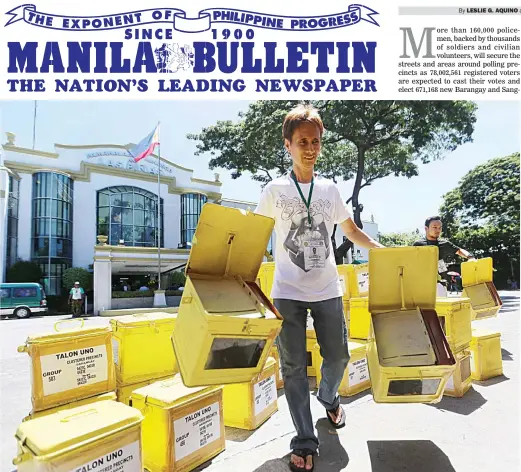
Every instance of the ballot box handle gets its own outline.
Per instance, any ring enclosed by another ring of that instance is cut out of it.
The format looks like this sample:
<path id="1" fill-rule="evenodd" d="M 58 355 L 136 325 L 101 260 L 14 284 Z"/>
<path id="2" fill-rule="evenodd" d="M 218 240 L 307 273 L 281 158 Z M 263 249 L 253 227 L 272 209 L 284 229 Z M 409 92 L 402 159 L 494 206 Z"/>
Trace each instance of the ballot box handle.
<path id="1" fill-rule="evenodd" d="M 81 323 L 78 329 L 82 329 L 84 326 L 84 322 L 86 321 L 82 318 L 75 318 L 71 319 L 61 320 L 55 323 L 54 328 L 56 332 L 59 332 L 58 326 L 61 324 L 67 323 L 80 321 Z"/>

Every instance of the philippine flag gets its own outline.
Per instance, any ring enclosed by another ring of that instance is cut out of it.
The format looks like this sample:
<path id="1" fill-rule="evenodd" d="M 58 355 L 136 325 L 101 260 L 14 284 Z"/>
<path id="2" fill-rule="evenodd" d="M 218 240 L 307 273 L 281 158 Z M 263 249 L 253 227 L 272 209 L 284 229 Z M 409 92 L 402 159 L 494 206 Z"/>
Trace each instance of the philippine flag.
<path id="1" fill-rule="evenodd" d="M 138 144 L 131 149 L 129 151 L 135 162 L 137 162 L 143 159 L 152 154 L 156 146 L 160 144 L 159 141 L 159 123 L 154 130 Z"/>

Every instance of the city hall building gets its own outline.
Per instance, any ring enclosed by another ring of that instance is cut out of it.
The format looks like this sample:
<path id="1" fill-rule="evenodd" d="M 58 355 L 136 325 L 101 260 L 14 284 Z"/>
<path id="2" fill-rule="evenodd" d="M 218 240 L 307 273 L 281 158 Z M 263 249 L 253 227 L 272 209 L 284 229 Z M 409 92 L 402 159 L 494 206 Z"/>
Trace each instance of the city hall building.
<path id="1" fill-rule="evenodd" d="M 212 202 L 232 207 L 255 210 L 255 202 L 241 202 L 223 198 L 219 174 L 211 181 L 197 178 L 192 170 L 181 166 L 165 158 L 152 155 L 136 164 L 128 151 L 133 145 L 97 144 L 76 146 L 55 144 L 55 152 L 44 152 L 18 146 L 14 133 L 7 133 L 7 140 L 0 149 L 0 228 L 0 282 L 4 281 L 7 269 L 18 260 L 30 260 L 39 264 L 43 274 L 43 284 L 48 295 L 60 294 L 63 287 L 62 277 L 65 270 L 72 267 L 82 267 L 94 271 L 95 312 L 110 308 L 114 281 L 119 276 L 146 275 L 155 278 L 160 269 L 162 275 L 162 288 L 166 288 L 166 274 L 184 268 L 189 256 L 190 246 L 203 204 Z M 370 224 L 363 229 L 376 238 L 377 226 Z M 160 204 L 158 213 L 158 168 L 160 164 Z M 343 241 L 342 231 L 336 231 L 337 245 Z M 157 248 L 158 224 L 161 251 L 159 257 Z M 358 257 L 367 257 L 365 252 L 357 251 Z M 267 250 L 275 243 L 273 236 Z"/>

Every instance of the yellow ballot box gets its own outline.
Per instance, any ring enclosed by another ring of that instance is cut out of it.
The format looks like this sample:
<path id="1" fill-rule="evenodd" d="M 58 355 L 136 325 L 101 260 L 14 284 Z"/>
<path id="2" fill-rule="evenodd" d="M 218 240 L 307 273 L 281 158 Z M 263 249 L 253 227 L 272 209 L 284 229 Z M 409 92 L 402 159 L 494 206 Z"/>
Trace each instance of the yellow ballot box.
<path id="1" fill-rule="evenodd" d="M 116 391 L 117 401 L 125 404 L 129 406 L 133 406 L 132 401 L 132 395 L 134 391 L 151 384 L 161 380 L 164 380 L 172 376 L 167 376 L 162 379 L 160 378 L 153 378 L 139 382 L 134 384 L 124 385 L 117 385 Z"/>
<path id="2" fill-rule="evenodd" d="M 472 310 L 471 309 L 472 320 L 488 318 L 496 316 L 502 306 L 502 302 L 493 282 L 493 261 L 490 257 L 477 260 L 464 262 L 461 265 L 461 270 L 463 289 L 463 296 L 470 298 Z"/>
<path id="3" fill-rule="evenodd" d="M 31 395 L 33 411 L 41 411 L 71 402 L 116 390 L 116 384 L 111 341 L 111 331 L 109 327 L 84 328 L 82 319 L 60 321 L 55 324 L 55 332 L 31 336 L 27 338 L 25 345 L 18 348 L 18 352 L 27 352 L 31 359 L 31 383 L 32 391 Z M 58 330 L 58 326 L 67 322 L 81 322 L 81 327 L 74 329 Z"/>
<path id="4" fill-rule="evenodd" d="M 171 341 L 171 336 L 175 326 L 177 314 L 173 313 L 152 312 L 118 317 L 110 320 L 113 335 L 112 342 L 117 383 L 118 387 L 133 384 L 153 378 L 159 378 L 174 375 L 177 371 L 175 356 Z"/>
<path id="5" fill-rule="evenodd" d="M 472 384 L 471 367 L 471 353 L 467 350 L 463 350 L 454 354 L 456 361 L 456 367 L 455 371 L 448 381 L 445 388 L 444 395 L 454 397 L 463 397 L 467 391 L 471 388 Z"/>
<path id="6" fill-rule="evenodd" d="M 186 271 L 187 278 L 172 339 L 180 372 L 186 386 L 197 386 L 248 382 L 262 371 L 274 341 L 280 330 L 282 321 L 276 309 L 255 282 L 267 245 L 273 230 L 274 220 L 257 214 L 213 204 L 204 204 L 194 237 Z"/>
<path id="7" fill-rule="evenodd" d="M 349 339 L 348 343 L 348 347 L 350 355 L 350 359 L 338 390 L 340 396 L 353 396 L 372 387 L 368 369 L 366 344 L 362 341 Z M 321 368 L 322 358 L 320 357 L 320 364 L 317 368 L 316 373 L 317 390 L 321 380 Z"/>
<path id="8" fill-rule="evenodd" d="M 115 392 L 109 392 L 103 394 L 92 397 L 87 398 L 56 407 L 41 411 L 32 411 L 21 421 L 26 421 L 56 413 L 60 411 L 68 410 L 82 406 L 88 405 L 96 402 L 110 400 L 115 401 L 117 400 L 117 396 Z"/>
<path id="9" fill-rule="evenodd" d="M 24 422 L 20 425 L 15 435 L 18 447 L 18 455 L 13 461 L 19 472 L 55 472 L 88 471 L 106 472 L 110 471 L 137 472 L 143 470 L 141 435 L 142 414 L 138 410 L 114 401 L 100 401 L 94 403 L 56 413 Z"/>
<path id="10" fill-rule="evenodd" d="M 500 338 L 501 334 L 499 332 L 482 329 L 472 329 L 472 340 L 470 345 L 472 378 L 474 380 L 483 381 L 503 374 L 502 356 Z"/>
<path id="11" fill-rule="evenodd" d="M 144 413 L 143 430 L 143 446 L 144 466 L 150 472 L 158 472 L 173 471 L 180 472 L 192 470 L 221 452 L 225 449 L 225 434 L 223 416 L 222 386 L 188 388 L 184 384 L 178 373 L 173 377 L 159 381 L 132 392 L 133 407 Z"/>
<path id="12" fill-rule="evenodd" d="M 371 316 L 369 310 L 369 301 L 367 296 L 362 298 L 351 298 L 349 301 L 350 316 L 349 333 L 350 338 L 353 338 L 363 340 L 367 340 L 369 337 L 371 322 Z"/>
<path id="13" fill-rule="evenodd" d="M 257 283 L 266 297 L 272 301 L 271 294 L 272 289 L 273 285 L 275 266 L 275 262 L 262 262 L 257 277 Z"/>
<path id="14" fill-rule="evenodd" d="M 223 389 L 223 399 L 224 421 L 225 426 L 233 427 L 241 429 L 252 430 L 256 429 L 273 415 L 278 410 L 277 399 L 276 373 L 277 367 L 275 359 L 269 358 L 262 373 L 250 382 L 235 384 L 225 385 Z"/>
<path id="15" fill-rule="evenodd" d="M 284 384 L 281 365 L 280 355 L 277 348 L 275 344 L 274 344 L 270 353 L 270 357 L 271 357 L 275 360 L 276 364 L 276 385 L 277 389 L 279 389 L 283 388 Z"/>
<path id="16" fill-rule="evenodd" d="M 402 403 L 411 402 L 436 403 L 441 399 L 446 383 L 454 371 L 456 362 L 443 332 L 435 309 L 438 251 L 438 247 L 399 247 L 371 249 L 369 260 L 370 285 L 369 298 L 369 310 L 371 314 L 372 328 L 367 349 L 369 367 L 373 397 L 376 402 Z"/>
<path id="17" fill-rule="evenodd" d="M 306 338 L 306 348 L 307 370 L 307 377 L 315 377 L 317 374 L 317 366 L 321 365 L 320 347 L 318 343 L 316 338 Z"/>
<path id="18" fill-rule="evenodd" d="M 436 302 L 435 309 L 440 321 L 443 330 L 446 336 L 453 354 L 469 347 L 472 337 L 471 314 L 471 308 L 470 299 L 466 298 L 442 297 L 437 297 Z"/>
<path id="19" fill-rule="evenodd" d="M 337 268 L 344 292 L 344 283 L 345 287 L 344 299 L 367 297 L 369 292 L 369 263 L 364 263 L 362 264 L 346 264 L 338 265 Z"/>

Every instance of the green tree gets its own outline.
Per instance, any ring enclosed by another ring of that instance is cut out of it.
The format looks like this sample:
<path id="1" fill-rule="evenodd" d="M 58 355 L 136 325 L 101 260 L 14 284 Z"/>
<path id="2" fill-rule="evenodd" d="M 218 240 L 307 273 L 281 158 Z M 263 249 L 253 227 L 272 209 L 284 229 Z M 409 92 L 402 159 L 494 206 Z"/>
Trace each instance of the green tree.
<path id="1" fill-rule="evenodd" d="M 24 283 L 29 282 L 40 283 L 43 276 L 40 266 L 36 263 L 31 261 L 19 260 L 7 269 L 6 278 L 7 282 L 16 283 Z"/>
<path id="2" fill-rule="evenodd" d="M 307 102 L 319 108 L 326 130 L 323 139 L 323 151 L 316 170 L 327 178 L 347 180 L 355 179 L 353 192 L 347 202 L 353 205 L 355 223 L 362 228 L 361 214 L 363 207 L 359 200 L 360 190 L 376 180 L 390 175 L 411 177 L 418 174 L 417 162 L 425 163 L 444 157 L 445 153 L 470 140 L 474 129 L 476 104 L 466 101 L 344 101 L 333 100 Z M 287 172 L 291 165 L 291 160 L 283 145 L 282 136 L 282 124 L 285 114 L 300 102 L 294 101 L 257 101 L 249 106 L 248 110 L 239 114 L 238 122 L 220 121 L 196 134 L 189 134 L 188 138 L 197 141 L 197 155 L 208 152 L 212 156 L 209 163 L 211 169 L 218 167 L 230 170 L 232 178 L 238 178 L 246 172 L 251 173 L 253 179 L 265 183 Z M 347 252 L 350 245 L 348 240 L 335 251 L 338 262 Z"/>
<path id="3" fill-rule="evenodd" d="M 73 286 L 76 281 L 80 282 L 80 286 L 86 291 L 91 291 L 93 283 L 93 278 L 91 273 L 87 270 L 83 268 L 70 268 L 64 271 L 62 281 L 65 289 L 70 290 Z"/>
<path id="4" fill-rule="evenodd" d="M 500 286 L 504 287 L 508 278 L 519 280 L 520 224 L 520 153 L 515 153 L 508 156 L 493 159 L 475 168 L 463 177 L 456 188 L 444 195 L 440 213 L 443 220 L 445 235 L 457 244 L 473 253 L 478 257 L 492 257 L 494 261 L 496 283 Z"/>
<path id="5" fill-rule="evenodd" d="M 410 246 L 416 241 L 422 237 L 422 236 L 419 230 L 414 230 L 416 231 L 406 232 L 380 233 L 378 235 L 380 243 L 387 247 Z"/>

